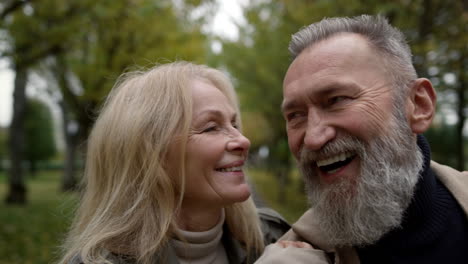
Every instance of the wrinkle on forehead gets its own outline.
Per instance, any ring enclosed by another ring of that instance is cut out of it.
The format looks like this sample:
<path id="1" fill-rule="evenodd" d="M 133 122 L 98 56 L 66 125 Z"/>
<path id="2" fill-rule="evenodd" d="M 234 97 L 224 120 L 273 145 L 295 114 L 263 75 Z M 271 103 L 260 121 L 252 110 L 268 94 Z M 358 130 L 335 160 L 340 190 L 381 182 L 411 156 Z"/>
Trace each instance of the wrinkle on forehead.
<path id="1" fill-rule="evenodd" d="M 284 87 L 288 86 L 290 82 L 298 78 L 302 75 L 320 71 L 324 69 L 331 69 L 335 67 L 341 67 L 344 65 L 353 66 L 359 61 L 366 60 L 370 65 L 378 66 L 383 64 L 383 59 L 364 36 L 354 33 L 339 33 L 329 38 L 322 40 L 303 50 L 299 55 L 291 64 L 287 72 L 283 83 Z M 299 63 L 304 67 L 297 67 Z M 294 68 L 294 72 L 290 70 Z"/>

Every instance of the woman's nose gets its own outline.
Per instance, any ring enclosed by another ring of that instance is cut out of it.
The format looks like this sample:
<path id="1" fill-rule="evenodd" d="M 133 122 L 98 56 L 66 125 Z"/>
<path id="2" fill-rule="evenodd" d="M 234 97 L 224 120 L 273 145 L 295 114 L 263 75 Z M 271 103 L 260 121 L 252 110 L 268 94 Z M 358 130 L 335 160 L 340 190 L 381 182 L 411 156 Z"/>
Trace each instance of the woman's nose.
<path id="1" fill-rule="evenodd" d="M 237 131 L 236 136 L 235 134 L 227 144 L 227 150 L 230 151 L 246 151 L 248 150 L 250 146 L 250 142 L 249 139 L 244 136 L 241 132 Z"/>

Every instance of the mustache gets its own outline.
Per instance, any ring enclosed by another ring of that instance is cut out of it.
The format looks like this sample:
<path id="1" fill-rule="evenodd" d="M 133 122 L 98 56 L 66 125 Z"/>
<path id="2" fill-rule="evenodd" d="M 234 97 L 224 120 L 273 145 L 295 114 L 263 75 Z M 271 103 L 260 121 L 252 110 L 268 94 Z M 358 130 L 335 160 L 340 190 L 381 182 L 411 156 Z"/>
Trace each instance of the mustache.
<path id="1" fill-rule="evenodd" d="M 310 150 L 303 146 L 300 150 L 299 161 L 302 164 L 314 163 L 318 160 L 325 159 L 338 154 L 349 151 L 354 152 L 359 155 L 365 148 L 366 144 L 361 140 L 349 134 L 345 134 L 339 138 L 334 139 L 334 140 L 329 142 L 325 145 L 318 151 L 314 151 Z"/>

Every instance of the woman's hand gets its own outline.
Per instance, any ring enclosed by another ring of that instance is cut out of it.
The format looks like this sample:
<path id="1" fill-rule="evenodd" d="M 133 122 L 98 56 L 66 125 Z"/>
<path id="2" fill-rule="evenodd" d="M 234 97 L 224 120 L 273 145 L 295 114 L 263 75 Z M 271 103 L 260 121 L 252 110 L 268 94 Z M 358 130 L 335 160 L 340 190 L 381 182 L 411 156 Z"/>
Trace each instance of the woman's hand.
<path id="1" fill-rule="evenodd" d="M 292 241 L 282 240 L 267 246 L 263 254 L 254 264 L 282 264 L 286 263 L 303 264 L 331 264 L 330 260 L 324 251 L 318 249 L 314 249 L 312 245 L 308 243 L 299 241 Z"/>
<path id="2" fill-rule="evenodd" d="M 293 241 L 281 240 L 283 241 L 278 241 L 277 243 L 280 247 L 284 248 L 288 247 L 305 248 L 313 248 L 309 243 L 298 241 Z"/>

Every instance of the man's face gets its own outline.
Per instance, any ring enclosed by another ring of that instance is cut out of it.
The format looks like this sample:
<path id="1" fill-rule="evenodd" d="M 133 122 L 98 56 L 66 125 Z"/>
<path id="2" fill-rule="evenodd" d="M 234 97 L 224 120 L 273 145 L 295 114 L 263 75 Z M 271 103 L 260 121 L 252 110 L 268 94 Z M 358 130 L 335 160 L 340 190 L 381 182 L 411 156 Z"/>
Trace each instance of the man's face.
<path id="1" fill-rule="evenodd" d="M 369 142 L 375 137 L 388 132 L 388 125 L 393 108 L 393 95 L 394 91 L 383 64 L 377 53 L 373 51 L 365 39 L 355 34 L 342 34 L 320 42 L 304 50 L 293 62 L 287 72 L 284 82 L 284 98 L 282 108 L 284 117 L 286 121 L 289 146 L 297 160 L 300 156 L 300 150 L 303 148 L 314 151 L 320 150 L 327 144 L 348 134 L 365 142 Z M 311 164 L 322 182 L 330 183 L 340 178 L 355 178 L 359 175 L 361 164 L 360 158 L 352 151 L 347 151 L 328 153 L 315 157 L 316 162 Z"/>
<path id="2" fill-rule="evenodd" d="M 283 112 L 287 122 L 287 129 L 290 148 L 298 160 L 307 187 L 309 199 L 322 231 L 334 245 L 361 245 L 373 243 L 384 234 L 401 223 L 403 212 L 409 205 L 422 163 L 422 157 L 408 123 L 405 109 L 406 101 L 395 101 L 393 88 L 381 62 L 363 39 L 355 35 L 345 34 L 323 41 L 302 52 L 289 68 L 284 84 Z"/>
<path id="3" fill-rule="evenodd" d="M 400 225 L 405 211 L 410 204 L 423 162 L 422 154 L 412 136 L 412 132 L 405 120 L 403 108 L 396 107 L 390 121 L 388 134 L 379 136 L 367 143 L 348 134 L 327 144 L 324 148 L 318 151 L 311 151 L 302 147 L 299 165 L 306 184 L 308 198 L 321 229 L 332 245 L 341 246 L 345 245 L 354 246 L 371 244 L 378 240 L 385 234 Z M 315 157 L 324 153 L 332 153 L 342 151 L 354 151 L 357 157 L 362 160 L 359 177 L 351 178 L 338 178 L 331 183 L 322 182 L 313 165 Z"/>

